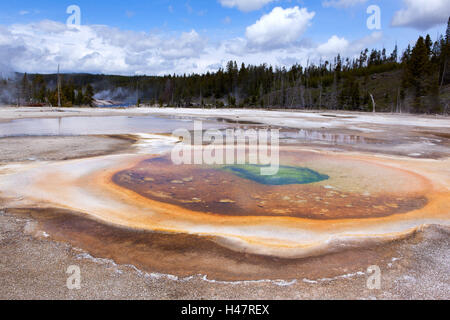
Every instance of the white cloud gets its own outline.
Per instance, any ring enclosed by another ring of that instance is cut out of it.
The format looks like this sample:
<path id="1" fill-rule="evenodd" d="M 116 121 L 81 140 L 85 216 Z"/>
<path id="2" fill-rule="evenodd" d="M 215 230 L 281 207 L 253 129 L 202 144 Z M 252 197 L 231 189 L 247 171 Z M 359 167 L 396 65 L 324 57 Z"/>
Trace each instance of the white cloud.
<path id="1" fill-rule="evenodd" d="M 202 73 L 208 71 L 215 71 L 229 60 L 236 60 L 238 64 L 243 63 L 257 65 L 265 63 L 275 66 L 289 66 L 295 63 L 317 62 L 321 59 L 332 59 L 338 52 L 347 57 L 357 54 L 363 47 L 370 46 L 381 39 L 381 33 L 375 33 L 365 38 L 353 41 L 335 35 L 323 44 L 313 43 L 307 40 L 297 41 L 303 28 L 287 24 L 296 31 L 290 34 L 281 20 L 282 31 L 261 35 L 261 39 L 274 39 L 271 37 L 281 37 L 280 32 L 288 33 L 288 37 L 282 37 L 284 45 L 270 46 L 257 46 L 248 39 L 243 37 L 223 40 L 217 43 L 211 43 L 194 30 L 174 35 L 129 31 L 107 26 L 91 25 L 84 25 L 77 29 L 69 28 L 64 24 L 46 20 L 37 23 L 17 24 L 6 27 L 0 26 L 0 70 L 3 74 L 15 71 L 33 73 L 54 73 L 59 63 L 64 72 L 77 72 L 130 75 L 137 74 L 160 75 L 167 74 Z M 301 10 L 293 10 L 294 22 Z"/>
<path id="2" fill-rule="evenodd" d="M 190 72 L 199 71 L 192 68 L 192 59 L 198 58 L 202 54 L 207 42 L 196 31 L 184 32 L 176 36 L 129 31 L 125 31 L 107 26 L 82 26 L 78 28 L 69 28 L 64 24 L 57 22 L 45 20 L 38 23 L 12 25 L 6 28 L 0 28 L 0 46 L 3 52 L 8 52 L 8 64 L 13 70 L 31 72 L 54 72 L 58 63 L 62 65 L 65 71 L 103 73 L 132 74 L 136 73 L 161 74 L 167 71 L 174 72 Z"/>
<path id="3" fill-rule="evenodd" d="M 265 15 L 253 25 L 249 26 L 246 30 L 246 37 L 251 45 L 259 47 L 271 48 L 283 46 L 294 43 L 299 40 L 310 24 L 316 12 L 310 12 L 305 8 L 300 9 L 297 7 L 284 9 L 280 7 L 276 7 L 270 13 Z"/>
<path id="4" fill-rule="evenodd" d="M 256 50 L 248 45 L 246 39 L 239 38 L 223 41 L 219 46 L 208 46 L 198 61 L 199 66 L 207 70 L 216 71 L 220 65 L 224 67 L 227 61 L 232 60 L 236 60 L 239 66 L 243 62 L 247 64 L 258 65 L 264 63 L 274 66 L 284 66 L 289 67 L 297 63 L 304 65 L 308 63 L 319 63 L 320 60 L 326 60 L 330 61 L 340 53 L 342 57 L 348 57 L 352 58 L 358 56 L 363 48 L 370 47 L 382 40 L 382 32 L 375 32 L 365 37 L 351 41 L 338 36 L 333 36 L 326 42 L 322 44 L 315 44 L 307 41 L 296 43 L 295 45 L 276 48 L 269 50 Z"/>
<path id="5" fill-rule="evenodd" d="M 219 1 L 222 5 L 223 6 L 231 8 L 236 7 L 240 10 L 246 12 L 257 10 L 261 9 L 263 7 L 269 3 L 273 2 L 275 0 L 219 0 Z"/>
<path id="6" fill-rule="evenodd" d="M 322 2 L 322 5 L 325 7 L 346 8 L 356 6 L 354 5 L 362 4 L 367 2 L 367 0 L 326 0 Z"/>
<path id="7" fill-rule="evenodd" d="M 327 41 L 327 42 L 318 46 L 317 50 L 321 55 L 326 56 L 338 54 L 347 51 L 349 45 L 349 41 L 344 38 L 339 38 L 338 36 L 334 35 Z"/>
<path id="8" fill-rule="evenodd" d="M 410 27 L 421 30 L 426 30 L 434 26 L 446 23 L 450 15 L 450 0 L 403 0 L 404 8 L 396 12 L 392 21 L 392 26 L 399 27 Z"/>
<path id="9" fill-rule="evenodd" d="M 317 51 L 321 57 L 330 58 L 337 56 L 339 54 L 346 57 L 351 57 L 358 54 L 362 50 L 367 47 L 368 47 L 381 40 L 383 36 L 382 32 L 376 31 L 366 37 L 351 42 L 343 37 L 341 38 L 335 35 L 332 36 L 327 42 L 322 44 L 317 47 Z"/>

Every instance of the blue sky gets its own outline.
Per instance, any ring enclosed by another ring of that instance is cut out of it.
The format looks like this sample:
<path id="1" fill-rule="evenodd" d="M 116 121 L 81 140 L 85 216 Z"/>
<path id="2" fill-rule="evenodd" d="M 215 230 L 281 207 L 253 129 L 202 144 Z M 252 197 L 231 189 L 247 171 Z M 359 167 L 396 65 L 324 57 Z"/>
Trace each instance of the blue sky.
<path id="1" fill-rule="evenodd" d="M 72 72 L 78 71 L 126 74 L 158 74 L 213 71 L 230 59 L 248 63 L 268 63 L 276 65 L 287 65 L 297 62 L 304 64 L 307 60 L 328 59 L 338 53 L 353 57 L 363 46 L 392 49 L 396 42 L 403 48 L 422 34 L 430 33 L 434 37 L 445 32 L 445 24 L 450 14 L 450 0 L 325 0 L 321 1 L 303 0 L 185 0 L 178 1 L 164 0 L 147 1 L 137 0 L 121 1 L 117 0 L 103 1 L 10 0 L 0 2 L 0 57 L 4 61 L 0 67 L 29 72 L 52 72 L 56 63 L 62 63 L 66 70 Z M 63 29 L 69 16 L 65 9 L 70 5 L 78 5 L 81 10 L 81 28 L 75 31 Z M 378 5 L 381 11 L 381 30 L 368 30 L 366 23 L 370 15 L 365 12 L 370 5 Z"/>

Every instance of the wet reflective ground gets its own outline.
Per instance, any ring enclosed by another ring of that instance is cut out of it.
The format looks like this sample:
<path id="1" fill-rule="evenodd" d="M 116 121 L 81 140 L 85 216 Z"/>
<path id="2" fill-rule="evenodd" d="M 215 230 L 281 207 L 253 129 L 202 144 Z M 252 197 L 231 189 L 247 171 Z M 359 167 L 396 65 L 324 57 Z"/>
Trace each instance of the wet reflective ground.
<path id="1" fill-rule="evenodd" d="M 447 129 L 438 129 L 427 131 L 422 131 L 418 129 L 413 130 L 400 127 L 393 132 L 391 127 L 367 132 L 358 132 L 354 130 L 318 129 L 305 129 L 295 130 L 282 128 L 280 134 L 281 143 L 287 145 L 308 145 L 320 148 L 327 148 L 331 150 L 352 151 L 398 155 L 416 158 L 431 158 L 435 159 L 448 157 L 450 146 L 450 134 Z"/>
<path id="2" fill-rule="evenodd" d="M 25 119 L 15 120 L 8 122 L 0 122 L 0 137 L 27 136 L 63 136 L 86 135 L 113 135 L 147 133 L 171 133 L 175 130 L 180 128 L 193 129 L 193 125 L 192 121 L 183 119 L 148 116 L 133 117 L 123 116 L 109 116 L 107 117 L 66 117 L 47 119 Z M 223 128 L 227 125 L 209 121 L 204 123 L 205 129 L 212 128 Z"/>
<path id="3" fill-rule="evenodd" d="M 203 130 L 214 129 L 224 130 L 226 128 L 257 129 L 280 129 L 280 143 L 287 145 L 306 145 L 343 150 L 354 150 L 368 152 L 407 156 L 417 158 L 439 158 L 448 156 L 448 151 L 450 147 L 450 132 L 445 128 L 427 128 L 399 127 L 393 131 L 391 127 L 376 126 L 372 129 L 365 128 L 362 132 L 356 127 L 342 129 L 323 127 L 318 123 L 316 128 L 294 129 L 281 126 L 271 126 L 252 121 L 225 118 L 199 117 L 178 115 L 174 116 L 161 115 L 155 116 L 150 116 L 64 117 L 47 119 L 43 118 L 23 119 L 6 122 L 0 122 L 0 137 L 45 136 L 107 135 L 139 134 L 144 133 L 164 133 L 169 134 L 178 129 L 182 128 L 193 131 L 193 120 L 203 121 Z"/>

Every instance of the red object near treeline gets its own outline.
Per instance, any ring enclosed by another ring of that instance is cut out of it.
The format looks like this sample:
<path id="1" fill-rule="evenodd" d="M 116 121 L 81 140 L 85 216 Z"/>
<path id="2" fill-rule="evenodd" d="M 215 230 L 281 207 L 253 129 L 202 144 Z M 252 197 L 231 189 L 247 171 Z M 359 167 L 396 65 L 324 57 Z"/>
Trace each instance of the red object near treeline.
<path id="1" fill-rule="evenodd" d="M 29 107 L 43 107 L 47 105 L 43 103 L 35 103 L 33 104 L 27 104 L 24 106 Z"/>

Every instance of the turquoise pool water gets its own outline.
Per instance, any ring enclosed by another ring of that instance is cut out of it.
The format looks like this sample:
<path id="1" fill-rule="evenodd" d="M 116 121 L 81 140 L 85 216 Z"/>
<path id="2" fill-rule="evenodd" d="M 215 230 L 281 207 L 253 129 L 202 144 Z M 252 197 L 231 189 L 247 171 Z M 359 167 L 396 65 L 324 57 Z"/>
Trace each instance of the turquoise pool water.
<path id="1" fill-rule="evenodd" d="M 266 176 L 261 175 L 261 169 L 265 166 L 259 165 L 235 165 L 233 166 L 226 166 L 221 169 L 231 173 L 232 173 L 242 178 L 266 185 L 271 185 L 275 186 L 299 184 L 307 184 L 319 182 L 327 180 L 331 177 L 321 174 L 308 168 L 285 166 L 280 166 L 278 173 L 276 175 Z"/>

